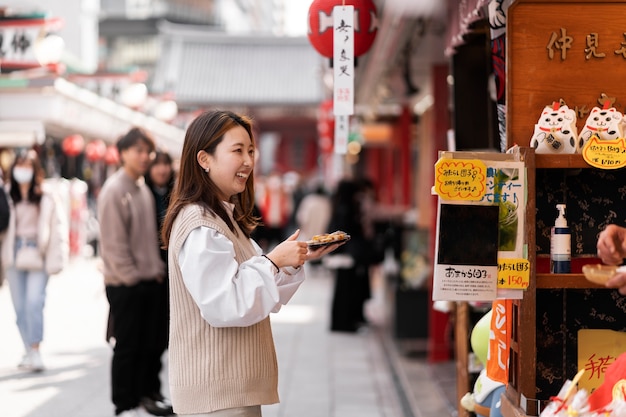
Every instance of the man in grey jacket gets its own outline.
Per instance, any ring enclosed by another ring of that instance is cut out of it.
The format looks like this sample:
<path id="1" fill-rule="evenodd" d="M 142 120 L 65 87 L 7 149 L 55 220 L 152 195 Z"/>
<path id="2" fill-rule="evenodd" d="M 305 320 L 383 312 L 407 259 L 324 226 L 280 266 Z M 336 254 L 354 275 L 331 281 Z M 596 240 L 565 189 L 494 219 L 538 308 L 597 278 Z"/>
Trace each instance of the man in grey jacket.
<path id="1" fill-rule="evenodd" d="M 110 306 L 110 317 L 112 321 L 112 335 L 115 340 L 111 371 L 112 397 L 116 415 L 126 417 L 140 416 L 140 407 L 154 415 L 169 415 L 173 413 L 171 405 L 161 394 L 159 375 L 161 357 L 157 349 L 158 323 L 156 319 L 159 309 L 165 308 L 160 300 L 158 285 L 166 276 L 165 266 L 160 256 L 158 233 L 154 219 L 155 203 L 152 194 L 143 180 L 155 151 L 154 141 L 147 133 L 134 127 L 116 143 L 123 166 L 106 180 L 98 197 L 98 216 L 100 227 L 100 247 L 107 298 Z"/>

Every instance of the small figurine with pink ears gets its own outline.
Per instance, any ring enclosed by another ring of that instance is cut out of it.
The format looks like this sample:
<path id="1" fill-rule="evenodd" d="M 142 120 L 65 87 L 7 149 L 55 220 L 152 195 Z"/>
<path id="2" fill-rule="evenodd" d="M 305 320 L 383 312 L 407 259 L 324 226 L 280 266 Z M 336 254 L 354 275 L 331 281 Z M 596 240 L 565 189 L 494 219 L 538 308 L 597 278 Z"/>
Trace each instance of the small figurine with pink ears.
<path id="1" fill-rule="evenodd" d="M 571 109 L 561 100 L 558 102 L 553 102 L 551 106 L 546 106 L 543 110 L 541 115 L 535 127 L 533 135 L 530 142 L 530 146 L 536 149 L 536 153 L 541 154 L 573 154 L 579 152 L 582 145 L 578 140 L 577 128 L 576 125 L 577 119 L 575 110 Z"/>
<path id="2" fill-rule="evenodd" d="M 623 132 L 624 118 L 622 113 L 618 111 L 615 107 L 611 107 L 613 100 L 603 95 L 602 102 L 602 108 L 598 107 L 594 107 L 589 114 L 584 126 L 580 133 L 579 140 L 581 146 L 588 142 L 591 137 L 595 135 L 602 140 L 611 140 L 623 137 Z"/>

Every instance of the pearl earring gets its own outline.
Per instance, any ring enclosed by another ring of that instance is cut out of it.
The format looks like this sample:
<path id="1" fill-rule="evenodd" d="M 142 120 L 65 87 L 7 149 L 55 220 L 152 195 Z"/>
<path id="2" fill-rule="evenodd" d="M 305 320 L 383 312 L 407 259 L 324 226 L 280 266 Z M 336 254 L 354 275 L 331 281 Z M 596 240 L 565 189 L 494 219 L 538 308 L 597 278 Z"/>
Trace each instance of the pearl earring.
<path id="1" fill-rule="evenodd" d="M 206 173 L 209 173 L 210 172 L 210 168 L 208 167 L 207 167 L 204 169 Z"/>

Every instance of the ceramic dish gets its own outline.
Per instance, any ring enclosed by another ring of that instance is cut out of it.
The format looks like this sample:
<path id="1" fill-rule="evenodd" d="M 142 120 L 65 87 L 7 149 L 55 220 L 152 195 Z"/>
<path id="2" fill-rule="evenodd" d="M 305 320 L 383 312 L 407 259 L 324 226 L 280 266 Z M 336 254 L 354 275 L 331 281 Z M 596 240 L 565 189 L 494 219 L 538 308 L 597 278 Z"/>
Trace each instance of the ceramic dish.
<path id="1" fill-rule="evenodd" d="M 587 264 L 582 267 L 582 271 L 585 276 L 585 278 L 591 282 L 601 285 L 605 285 L 608 280 L 612 277 L 618 272 L 626 272 L 626 266 L 614 266 L 598 264 Z"/>

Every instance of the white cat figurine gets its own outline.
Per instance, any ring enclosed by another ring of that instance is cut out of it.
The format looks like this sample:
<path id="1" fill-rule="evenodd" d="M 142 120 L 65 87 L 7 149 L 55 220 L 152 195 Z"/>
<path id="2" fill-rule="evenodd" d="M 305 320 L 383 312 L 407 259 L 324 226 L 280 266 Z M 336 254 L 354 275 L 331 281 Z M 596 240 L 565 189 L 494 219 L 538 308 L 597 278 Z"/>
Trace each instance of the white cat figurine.
<path id="1" fill-rule="evenodd" d="M 578 152 L 583 145 L 578 140 L 576 121 L 576 113 L 573 109 L 569 109 L 567 105 L 563 105 L 559 102 L 555 102 L 550 106 L 546 106 L 543 110 L 541 115 L 535 127 L 533 135 L 530 142 L 530 146 L 536 149 L 536 153 L 541 154 L 572 154 Z"/>
<path id="2" fill-rule="evenodd" d="M 624 118 L 622 113 L 618 111 L 613 107 L 609 107 L 610 103 L 606 101 L 603 108 L 595 107 L 591 110 L 583 128 L 580 133 L 579 140 L 583 146 L 594 134 L 602 140 L 611 140 L 623 137 L 623 130 Z"/>

